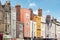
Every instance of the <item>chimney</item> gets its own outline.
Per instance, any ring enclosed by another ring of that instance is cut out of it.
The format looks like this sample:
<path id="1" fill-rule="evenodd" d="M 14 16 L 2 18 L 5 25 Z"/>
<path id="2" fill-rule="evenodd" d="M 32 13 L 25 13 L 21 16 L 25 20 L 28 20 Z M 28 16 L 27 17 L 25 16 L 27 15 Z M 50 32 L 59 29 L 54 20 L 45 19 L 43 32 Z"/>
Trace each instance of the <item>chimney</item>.
<path id="1" fill-rule="evenodd" d="M 46 18 L 46 23 L 49 24 L 51 20 L 51 16 L 49 15 L 47 15 Z"/>
<path id="2" fill-rule="evenodd" d="M 38 10 L 38 16 L 42 16 L 42 9 L 40 7 Z"/>
<path id="3" fill-rule="evenodd" d="M 10 0 L 6 0 L 7 3 L 10 3 Z"/>
<path id="4" fill-rule="evenodd" d="M 34 19 L 33 18 L 33 11 L 30 7 L 29 11 L 30 9 L 30 20 Z"/>
<path id="5" fill-rule="evenodd" d="M 56 23 L 57 20 L 58 19 L 54 19 Z"/>
<path id="6" fill-rule="evenodd" d="M 57 21 L 58 20 L 53 17 L 52 20 L 53 23 L 56 23 Z"/>
<path id="7" fill-rule="evenodd" d="M 16 20 L 19 21 L 20 21 L 20 7 L 22 6 L 19 5 L 17 5 L 15 6 L 16 10 Z"/>
<path id="8" fill-rule="evenodd" d="M 10 5 L 10 0 L 6 0 L 7 5 Z"/>
<path id="9" fill-rule="evenodd" d="M 57 19 L 54 19 L 53 22 L 56 23 L 57 21 Z"/>

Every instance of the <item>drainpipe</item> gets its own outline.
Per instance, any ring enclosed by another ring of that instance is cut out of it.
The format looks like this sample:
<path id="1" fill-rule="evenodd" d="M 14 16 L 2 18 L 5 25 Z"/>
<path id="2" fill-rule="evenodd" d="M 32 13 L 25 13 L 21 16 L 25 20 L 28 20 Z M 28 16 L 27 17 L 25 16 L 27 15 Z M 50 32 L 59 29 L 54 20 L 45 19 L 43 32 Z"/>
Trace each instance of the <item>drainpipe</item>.
<path id="1" fill-rule="evenodd" d="M 56 22 L 55 25 L 55 39 L 57 38 L 56 35 L 57 37 L 56 32 Z"/>
<path id="2" fill-rule="evenodd" d="M 33 40 L 33 21 L 32 23 L 32 40 Z"/>

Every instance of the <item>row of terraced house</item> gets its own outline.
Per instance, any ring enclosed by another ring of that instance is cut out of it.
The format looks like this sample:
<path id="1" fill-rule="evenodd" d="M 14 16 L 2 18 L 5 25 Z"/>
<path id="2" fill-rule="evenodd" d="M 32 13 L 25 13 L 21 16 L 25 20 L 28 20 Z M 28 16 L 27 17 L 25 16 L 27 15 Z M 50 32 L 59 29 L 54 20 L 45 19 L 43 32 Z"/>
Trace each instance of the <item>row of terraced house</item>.
<path id="1" fill-rule="evenodd" d="M 60 22 L 58 21 L 57 20 L 57 19 L 53 17 L 52 19 L 51 16 L 52 15 L 48 15 L 45 17 L 43 17 L 42 12 L 43 11 L 40 7 L 38 10 L 38 11 L 37 15 L 38 14 L 37 16 L 34 12 L 33 14 L 33 10 L 31 8 L 27 9 L 28 8 L 22 8 L 21 5 L 16 5 L 15 7 L 11 6 L 10 2 L 11 1 L 7 0 L 5 4 L 3 6 L 0 1 L 0 40 L 34 40 L 32 39 L 36 40 L 34 39 L 39 40 L 46 38 L 58 39 L 59 40 L 60 38 Z"/>

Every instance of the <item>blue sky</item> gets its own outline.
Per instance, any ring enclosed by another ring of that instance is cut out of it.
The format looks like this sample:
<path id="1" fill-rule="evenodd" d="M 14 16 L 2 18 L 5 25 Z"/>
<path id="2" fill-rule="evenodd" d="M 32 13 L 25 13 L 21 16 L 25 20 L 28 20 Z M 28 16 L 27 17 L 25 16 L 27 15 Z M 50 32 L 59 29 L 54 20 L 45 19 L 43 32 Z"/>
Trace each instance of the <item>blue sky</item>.
<path id="1" fill-rule="evenodd" d="M 58 19 L 60 22 L 60 0 L 9 0 L 11 1 L 11 5 L 14 6 L 17 4 L 20 4 L 22 6 L 20 7 L 27 8 L 32 8 L 34 11 L 34 13 L 38 14 L 37 13 L 36 9 L 37 10 L 39 9 L 37 8 L 42 8 L 43 12 L 44 17 L 45 16 L 48 14 L 49 14 L 54 17 Z M 6 0 L 1 0 L 2 2 L 2 4 L 4 4 Z"/>

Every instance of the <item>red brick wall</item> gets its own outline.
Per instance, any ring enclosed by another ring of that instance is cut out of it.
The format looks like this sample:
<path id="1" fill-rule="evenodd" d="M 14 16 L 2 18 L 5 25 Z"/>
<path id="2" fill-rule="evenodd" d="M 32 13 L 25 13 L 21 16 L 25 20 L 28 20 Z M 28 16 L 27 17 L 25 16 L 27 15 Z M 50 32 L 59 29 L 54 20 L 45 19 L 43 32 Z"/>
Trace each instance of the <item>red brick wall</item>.
<path id="1" fill-rule="evenodd" d="M 16 5 L 16 20 L 19 21 L 20 21 L 20 5 Z"/>
<path id="2" fill-rule="evenodd" d="M 42 9 L 38 9 L 38 16 L 42 16 Z"/>
<path id="3" fill-rule="evenodd" d="M 33 11 L 30 7 L 29 11 L 30 9 L 30 20 L 34 19 L 33 18 Z"/>

